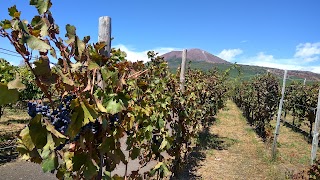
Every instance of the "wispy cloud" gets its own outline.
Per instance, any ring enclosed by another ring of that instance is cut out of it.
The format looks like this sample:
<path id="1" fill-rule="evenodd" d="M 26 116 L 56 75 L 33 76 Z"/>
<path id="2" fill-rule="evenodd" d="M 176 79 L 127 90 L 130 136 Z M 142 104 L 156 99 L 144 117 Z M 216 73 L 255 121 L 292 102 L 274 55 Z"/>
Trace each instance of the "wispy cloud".
<path id="1" fill-rule="evenodd" d="M 174 50 L 182 50 L 178 48 L 168 47 L 158 47 L 158 48 L 141 51 L 136 51 L 135 49 L 125 45 L 121 44 L 120 44 L 113 47 L 118 48 L 119 48 L 127 54 L 127 59 L 131 61 L 142 61 L 147 62 L 149 60 L 147 54 L 148 51 L 154 51 L 158 53 L 161 55 Z"/>
<path id="2" fill-rule="evenodd" d="M 240 62 L 238 63 L 244 64 L 260 66 L 274 68 L 292 70 L 298 70 L 309 71 L 317 73 L 320 73 L 320 42 L 312 43 L 306 42 L 308 43 L 301 43 L 296 46 L 296 50 L 292 57 L 286 58 L 278 58 L 274 56 L 271 54 L 267 54 L 264 52 L 259 52 L 254 56 L 245 58 L 243 57 L 237 61 Z"/>
<path id="3" fill-rule="evenodd" d="M 303 43 L 299 44 L 296 48 L 296 52 L 294 56 L 296 58 L 300 58 L 306 62 L 311 62 L 319 60 L 320 50 L 320 42 L 316 42 L 318 43 Z"/>
<path id="4" fill-rule="evenodd" d="M 243 40 L 239 43 L 247 43 L 249 41 L 247 40 Z"/>
<path id="5" fill-rule="evenodd" d="M 267 54 L 263 52 L 260 52 L 255 55 L 257 56 L 250 57 L 240 61 L 239 63 L 244 64 L 259 66 L 274 68 L 292 70 L 300 70 L 304 67 L 303 66 L 296 63 L 294 59 L 278 59 L 273 56 L 274 55 Z"/>
<path id="6" fill-rule="evenodd" d="M 223 59 L 228 61 L 232 61 L 234 58 L 235 57 L 243 53 L 243 51 L 242 50 L 238 48 L 239 49 L 223 49 L 217 56 Z"/>

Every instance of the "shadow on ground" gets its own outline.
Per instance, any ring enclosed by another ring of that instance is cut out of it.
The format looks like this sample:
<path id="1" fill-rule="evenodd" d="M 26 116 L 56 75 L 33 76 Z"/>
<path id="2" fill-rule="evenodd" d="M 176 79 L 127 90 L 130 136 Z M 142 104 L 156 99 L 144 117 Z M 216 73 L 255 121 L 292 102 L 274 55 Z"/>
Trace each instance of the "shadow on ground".
<path id="1" fill-rule="evenodd" d="M 15 119 L 11 120 L 5 121 L 0 122 L 0 124 L 8 125 L 9 124 L 25 124 L 29 122 L 31 120 L 27 119 Z"/>
<path id="2" fill-rule="evenodd" d="M 187 159 L 187 163 L 181 174 L 176 177 L 170 179 L 175 180 L 189 180 L 202 179 L 201 176 L 197 175 L 196 173 L 198 168 L 201 167 L 201 162 L 205 160 L 206 159 L 206 155 L 205 151 L 208 150 L 226 150 L 234 144 L 238 142 L 238 140 L 225 137 L 221 137 L 215 134 L 210 133 L 210 126 L 204 128 L 202 132 L 200 132 L 197 140 L 197 144 L 196 147 L 194 147 L 192 152 L 188 155 Z"/>
<path id="3" fill-rule="evenodd" d="M 304 136 L 304 138 L 308 141 L 309 145 L 312 141 L 312 135 L 309 135 L 311 134 L 303 130 L 299 127 L 288 122 L 288 121 L 281 119 L 281 123 L 282 121 L 285 127 L 286 125 L 286 127 L 291 129 L 295 132 L 299 133 Z"/>
<path id="4" fill-rule="evenodd" d="M 4 148 L 0 148 L 0 165 L 10 162 L 14 160 L 18 157 L 18 152 L 16 152 L 15 147 L 10 147 L 3 149 Z"/>

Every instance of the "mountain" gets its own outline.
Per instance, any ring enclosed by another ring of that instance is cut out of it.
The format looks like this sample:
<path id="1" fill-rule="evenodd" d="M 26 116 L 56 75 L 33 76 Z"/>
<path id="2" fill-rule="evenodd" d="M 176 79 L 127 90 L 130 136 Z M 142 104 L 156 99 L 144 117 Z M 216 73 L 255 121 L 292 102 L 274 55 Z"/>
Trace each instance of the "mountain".
<path id="1" fill-rule="evenodd" d="M 187 52 L 187 60 L 192 62 L 186 64 L 192 68 L 201 69 L 206 71 L 216 67 L 219 71 L 224 71 L 233 66 L 233 64 L 220 58 L 205 51 L 200 49 L 189 49 Z M 284 71 L 280 69 L 257 66 L 246 65 L 242 64 L 238 64 L 242 73 L 242 74 L 245 79 L 248 79 L 255 75 L 259 74 L 263 74 L 267 72 L 271 72 L 277 76 L 281 79 L 283 78 Z M 306 78 L 307 82 L 316 81 L 320 81 L 320 74 L 315 73 L 307 71 L 288 70 L 288 76 L 291 80 L 295 79 L 296 80 L 302 80 L 302 81 Z M 164 59 L 168 61 L 169 67 L 174 73 L 181 64 L 182 55 L 182 51 L 172 51 L 161 56 L 165 58 Z M 238 77 L 238 69 L 233 69 L 229 71 L 231 77 Z"/>
<path id="2" fill-rule="evenodd" d="M 187 50 L 187 60 L 196 61 L 202 61 L 215 64 L 215 63 L 222 64 L 230 64 L 230 62 L 224 60 L 203 50 L 194 48 L 195 49 L 191 49 Z M 182 57 L 182 51 L 172 51 L 162 55 L 163 58 L 167 60 L 177 59 L 181 59 Z"/>

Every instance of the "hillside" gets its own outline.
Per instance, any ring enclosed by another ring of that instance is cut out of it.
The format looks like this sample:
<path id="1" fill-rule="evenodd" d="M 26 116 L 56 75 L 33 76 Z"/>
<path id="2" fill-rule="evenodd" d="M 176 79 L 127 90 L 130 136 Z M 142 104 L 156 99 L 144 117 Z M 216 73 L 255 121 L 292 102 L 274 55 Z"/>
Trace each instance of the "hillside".
<path id="1" fill-rule="evenodd" d="M 233 66 L 231 63 L 200 49 L 189 49 L 187 55 L 187 62 L 188 60 L 187 66 L 192 67 L 190 68 L 201 69 L 206 71 L 216 67 L 218 70 L 223 71 Z M 276 75 L 282 79 L 284 71 L 280 69 L 248 65 L 238 64 L 240 68 L 241 72 L 243 76 L 249 78 L 257 74 L 263 74 L 268 71 Z M 320 81 L 320 74 L 315 73 L 307 71 L 289 70 L 288 75 L 290 79 L 302 79 L 306 78 L 308 82 L 309 81 Z M 181 63 L 181 59 L 182 51 L 172 51 L 163 55 L 164 59 L 168 61 L 171 72 L 175 72 L 178 67 L 179 67 Z M 232 69 L 230 72 L 231 77 L 237 77 L 239 73 L 237 69 Z M 202 52 L 206 55 L 205 57 Z"/>

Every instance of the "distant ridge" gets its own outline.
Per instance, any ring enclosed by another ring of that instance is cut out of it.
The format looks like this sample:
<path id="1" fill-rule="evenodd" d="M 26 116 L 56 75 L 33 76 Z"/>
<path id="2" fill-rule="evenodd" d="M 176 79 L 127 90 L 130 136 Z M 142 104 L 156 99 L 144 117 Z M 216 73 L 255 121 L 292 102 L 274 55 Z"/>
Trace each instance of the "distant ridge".
<path id="1" fill-rule="evenodd" d="M 231 67 L 233 64 L 203 50 L 195 48 L 187 50 L 187 60 L 192 61 L 190 67 L 205 70 L 209 70 L 214 67 L 220 70 L 225 70 Z M 269 71 L 277 76 L 282 80 L 284 71 L 280 69 L 266 67 L 238 64 L 241 68 L 241 70 L 244 76 L 251 76 L 258 74 L 263 74 Z M 294 79 L 302 81 L 305 77 L 307 81 L 320 81 L 320 74 L 307 71 L 292 70 L 288 70 L 288 75 L 290 79 Z M 182 51 L 172 51 L 162 55 L 169 64 L 169 68 L 174 72 L 181 64 L 182 55 Z M 236 77 L 238 73 L 236 69 L 230 70 L 231 76 Z"/>
<path id="2" fill-rule="evenodd" d="M 220 58 L 203 50 L 195 48 L 193 48 L 187 50 L 187 60 L 196 61 L 202 61 L 215 64 L 217 63 L 220 64 L 231 64 L 231 63 Z M 162 58 L 163 56 L 165 60 L 169 61 L 173 59 L 181 59 L 182 57 L 182 51 L 172 51 L 162 55 Z"/>

